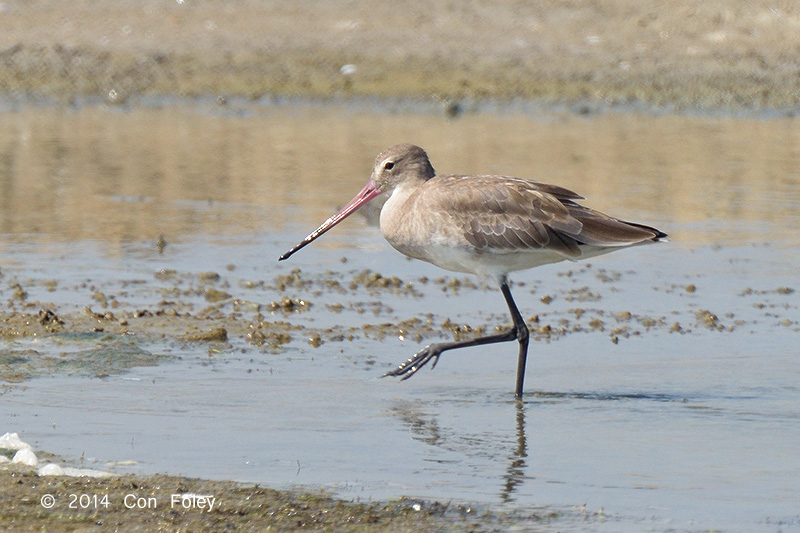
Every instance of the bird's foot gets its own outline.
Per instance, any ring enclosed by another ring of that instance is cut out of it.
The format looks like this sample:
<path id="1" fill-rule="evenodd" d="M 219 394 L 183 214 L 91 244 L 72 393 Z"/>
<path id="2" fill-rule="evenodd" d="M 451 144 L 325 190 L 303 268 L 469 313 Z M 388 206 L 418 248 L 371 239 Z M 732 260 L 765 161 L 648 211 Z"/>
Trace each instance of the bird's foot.
<path id="1" fill-rule="evenodd" d="M 436 344 L 432 344 L 425 347 L 411 358 L 401 364 L 395 369 L 386 373 L 383 377 L 391 376 L 398 377 L 402 376 L 401 380 L 408 379 L 424 366 L 432 360 L 431 370 L 435 367 L 441 354 L 441 350 Z"/>

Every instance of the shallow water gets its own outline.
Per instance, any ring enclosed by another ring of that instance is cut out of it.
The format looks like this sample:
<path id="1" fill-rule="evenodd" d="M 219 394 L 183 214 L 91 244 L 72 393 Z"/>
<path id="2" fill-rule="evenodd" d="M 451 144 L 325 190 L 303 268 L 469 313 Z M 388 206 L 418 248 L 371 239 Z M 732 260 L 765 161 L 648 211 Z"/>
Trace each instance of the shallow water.
<path id="1" fill-rule="evenodd" d="M 288 108 L 186 106 L 145 108 L 25 109 L 0 115 L 2 298 L 10 311 L 31 312 L 50 307 L 67 318 L 85 307 L 103 311 L 101 293 L 111 299 L 110 311 L 167 308 L 195 317 L 202 326 L 228 328 L 228 343 L 185 342 L 168 323 L 162 335 L 135 330 L 124 336 L 70 330 L 38 337 L 3 336 L 1 350 L 27 359 L 28 379 L 4 386 L 0 411 L 5 431 L 16 431 L 36 448 L 124 472 L 160 472 L 261 483 L 270 486 L 323 486 L 346 498 L 381 499 L 405 496 L 461 501 L 492 510 L 517 512 L 520 527 L 532 526 L 527 516 L 545 509 L 563 513 L 551 525 L 556 530 L 800 530 L 800 410 L 797 289 L 800 122 L 794 119 L 504 113 L 469 115 L 452 122 L 434 115 L 306 105 Z M 558 183 L 585 195 L 589 205 L 618 216 L 652 224 L 670 233 L 672 243 L 629 250 L 583 263 L 563 263 L 513 275 L 514 294 L 525 317 L 539 316 L 530 352 L 525 404 L 513 401 L 515 347 L 502 345 L 445 354 L 437 367 L 404 382 L 379 377 L 432 339 L 447 338 L 443 322 L 490 329 L 510 322 L 500 294 L 425 264 L 404 259 L 383 242 L 378 229 L 355 217 L 284 263 L 275 259 L 361 189 L 377 151 L 401 140 L 426 146 L 435 167 L 443 172 L 503 173 Z M 302 326 L 288 344 L 255 346 L 233 324 L 255 320 L 259 303 L 264 320 Z M 348 285 L 366 269 L 413 284 L 413 291 Z M 210 313 L 198 275 L 219 273 L 212 285 L 232 295 Z M 268 304 L 284 296 L 312 302 L 305 312 L 270 311 Z M 275 280 L 297 268 L 306 284 L 281 287 Z M 322 335 L 317 348 L 302 336 L 310 330 Z M 116 355 L 131 362 L 119 369 L 108 360 Z M 161 254 L 154 243 L 161 234 L 168 243 Z M 25 289 L 26 299 L 15 298 L 15 283 Z"/>

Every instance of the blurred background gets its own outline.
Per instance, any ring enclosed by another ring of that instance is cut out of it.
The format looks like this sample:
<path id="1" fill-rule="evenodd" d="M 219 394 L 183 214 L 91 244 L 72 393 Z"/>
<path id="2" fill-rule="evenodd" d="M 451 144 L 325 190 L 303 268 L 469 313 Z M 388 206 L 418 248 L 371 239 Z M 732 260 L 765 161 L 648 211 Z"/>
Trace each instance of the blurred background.
<path id="1" fill-rule="evenodd" d="M 326 97 L 350 95 L 442 99 L 540 99 L 544 101 L 612 105 L 631 104 L 691 108 L 795 107 L 800 89 L 796 59 L 800 52 L 800 17 L 791 1 L 713 2 L 626 0 L 612 2 L 438 1 L 433 0 L 385 2 L 370 0 L 289 3 L 276 1 L 149 0 L 108 2 L 88 0 L 73 2 L 11 0 L 0 3 L 0 89 L 8 96 L 38 96 L 68 103 L 94 97 L 120 104 L 135 96 L 197 96 L 258 98 L 279 96 Z"/>
<path id="2" fill-rule="evenodd" d="M 793 182 L 785 172 L 794 165 L 799 135 L 791 122 L 800 98 L 800 16 L 789 2 L 663 2 L 634 0 L 613 2 L 484 2 L 398 1 L 302 2 L 161 0 L 86 2 L 6 1 L 0 7 L 0 231 L 129 241 L 206 230 L 225 233 L 252 232 L 282 225 L 286 217 L 302 214 L 318 220 L 363 184 L 375 153 L 396 142 L 414 142 L 428 148 L 435 167 L 444 172 L 505 173 L 558 182 L 588 196 L 600 209 L 630 208 L 626 216 L 639 216 L 686 221 L 794 216 Z M 198 216 L 196 202 L 236 202 L 238 207 L 207 205 Z M 688 239 L 709 239 L 702 230 Z M 284 206 L 295 206 L 300 211 L 287 215 Z"/>

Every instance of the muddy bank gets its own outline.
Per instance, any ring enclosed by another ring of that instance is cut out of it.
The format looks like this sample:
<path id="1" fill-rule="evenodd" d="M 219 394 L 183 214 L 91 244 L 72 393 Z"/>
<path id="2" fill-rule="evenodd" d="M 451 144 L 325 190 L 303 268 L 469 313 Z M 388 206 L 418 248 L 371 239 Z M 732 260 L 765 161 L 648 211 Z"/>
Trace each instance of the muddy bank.
<path id="1" fill-rule="evenodd" d="M 47 2 L 4 2 L 0 19 L 0 90 L 14 98 L 38 96 L 67 103 L 89 97 L 120 104 L 140 95 L 168 95 L 260 98 L 265 96 L 418 98 L 448 101 L 523 98 L 549 103 L 705 109 L 796 108 L 800 91 L 797 56 L 800 49 L 800 20 L 789 2 L 722 2 L 663 6 L 663 2 L 628 0 L 611 4 L 559 2 L 536 5 L 507 2 L 459 5 L 430 1 L 386 4 L 369 0 L 337 4 L 240 3 L 235 6 L 208 2 L 161 1 L 111 3 L 81 2 L 60 5 Z"/>
<path id="2" fill-rule="evenodd" d="M 487 531 L 501 526 L 503 518 L 460 505 L 412 500 L 402 500 L 386 503 L 356 503 L 337 500 L 323 493 L 281 491 L 230 482 L 209 481 L 162 475 L 91 478 L 40 476 L 24 467 L 6 465 L 0 468 L 0 494 L 4 503 L 0 518 L 0 528 L 9 531 L 87 531 L 122 528 L 127 531 L 187 530 L 194 531 L 224 530 L 229 531 L 290 531 L 299 530 L 372 531 L 376 528 L 397 531 L 449 531 L 455 529 L 470 531 Z M 187 494 L 214 497 L 214 507 L 203 509 L 188 502 L 185 506 L 181 496 Z M 533 524 L 557 517 L 531 514 L 528 518 Z M 48 496 L 52 496 L 53 507 L 48 507 Z"/>

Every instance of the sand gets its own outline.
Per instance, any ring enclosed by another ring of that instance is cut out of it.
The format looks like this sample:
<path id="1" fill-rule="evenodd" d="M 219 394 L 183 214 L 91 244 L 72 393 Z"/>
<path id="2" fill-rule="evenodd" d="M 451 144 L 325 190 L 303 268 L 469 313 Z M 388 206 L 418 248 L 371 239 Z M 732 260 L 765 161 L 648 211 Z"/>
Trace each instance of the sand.
<path id="1" fill-rule="evenodd" d="M 457 3 L 425 1 L 321 3 L 174 1 L 147 0 L 143 2 L 3 2 L 0 19 L 0 90 L 16 97 L 72 102 L 94 97 L 118 104 L 140 96 L 220 97 L 407 98 L 449 102 L 522 99 L 551 103 L 679 109 L 784 109 L 797 107 L 800 93 L 800 15 L 791 2 L 660 2 L 653 0 L 527 3 L 514 1 Z"/>

